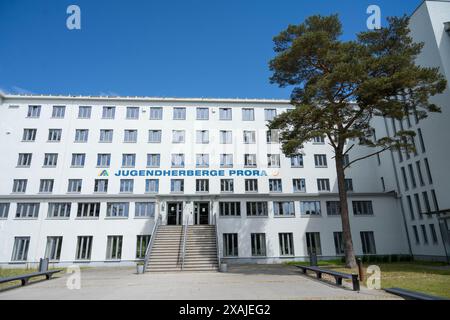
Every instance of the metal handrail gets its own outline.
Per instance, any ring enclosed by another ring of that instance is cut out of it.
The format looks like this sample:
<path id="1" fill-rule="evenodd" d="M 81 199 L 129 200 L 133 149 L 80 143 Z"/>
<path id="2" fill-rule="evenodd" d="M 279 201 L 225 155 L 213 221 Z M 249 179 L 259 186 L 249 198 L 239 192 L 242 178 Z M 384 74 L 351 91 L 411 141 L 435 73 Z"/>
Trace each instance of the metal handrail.
<path id="1" fill-rule="evenodd" d="M 220 250 L 221 248 L 219 244 L 219 235 L 218 228 L 219 220 L 217 216 L 217 214 L 216 212 L 214 216 L 215 220 L 215 224 L 216 238 L 217 258 L 219 269 L 220 271 L 221 261 L 221 255 Z"/>
<path id="2" fill-rule="evenodd" d="M 182 255 L 181 260 L 182 258 L 181 265 L 181 266 L 182 271 L 184 267 L 186 248 L 187 230 L 188 228 L 189 219 L 189 215 L 186 216 L 183 233 L 182 251 Z"/>
<path id="3" fill-rule="evenodd" d="M 145 256 L 144 268 L 144 272 L 146 271 L 152 248 L 153 248 L 154 240 L 156 236 L 157 229 L 158 229 L 160 225 L 162 220 L 162 216 L 160 215 L 158 215 L 158 217 L 154 225 L 151 236 L 149 244 L 148 244 Z"/>

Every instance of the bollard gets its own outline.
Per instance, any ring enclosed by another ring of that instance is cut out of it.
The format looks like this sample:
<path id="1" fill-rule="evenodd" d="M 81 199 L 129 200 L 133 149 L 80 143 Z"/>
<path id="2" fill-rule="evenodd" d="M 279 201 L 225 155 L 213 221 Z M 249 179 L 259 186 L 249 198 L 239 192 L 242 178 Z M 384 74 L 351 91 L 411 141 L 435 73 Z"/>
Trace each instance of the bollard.
<path id="1" fill-rule="evenodd" d="M 363 282 L 365 277 L 363 267 L 361 258 L 357 258 L 356 260 L 358 268 L 359 280 L 361 282 Z"/>
<path id="2" fill-rule="evenodd" d="M 41 258 L 39 264 L 39 272 L 43 272 L 48 271 L 49 259 L 47 258 Z"/>

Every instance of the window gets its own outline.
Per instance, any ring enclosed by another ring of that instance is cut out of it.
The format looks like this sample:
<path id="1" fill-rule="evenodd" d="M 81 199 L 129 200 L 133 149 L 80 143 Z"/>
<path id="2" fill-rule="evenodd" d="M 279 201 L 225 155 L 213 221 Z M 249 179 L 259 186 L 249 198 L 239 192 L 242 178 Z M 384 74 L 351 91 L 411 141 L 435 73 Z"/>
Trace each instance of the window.
<path id="1" fill-rule="evenodd" d="M 343 233 L 341 232 L 333 232 L 334 242 L 336 255 L 343 255 L 345 254 L 345 250 L 343 238 Z"/>
<path id="2" fill-rule="evenodd" d="M 147 167 L 151 167 L 155 168 L 160 167 L 160 154 L 147 154 Z"/>
<path id="3" fill-rule="evenodd" d="M 39 203 L 17 203 L 16 215 L 15 218 L 27 219 L 28 218 L 38 218 L 39 211 L 40 205 Z"/>
<path id="4" fill-rule="evenodd" d="M 209 192 L 209 180 L 207 179 L 196 179 L 196 192 Z"/>
<path id="5" fill-rule="evenodd" d="M 408 180 L 406 174 L 405 168 L 403 167 L 401 167 L 401 169 L 404 185 L 405 190 L 409 190 Z"/>
<path id="6" fill-rule="evenodd" d="M 288 201 L 284 201 L 286 202 L 273 202 L 273 207 L 275 217 L 276 216 L 295 216 L 294 202 Z"/>
<path id="7" fill-rule="evenodd" d="M 225 257 L 233 257 L 231 256 L 237 257 L 238 255 L 238 234 L 235 233 L 229 234 L 224 233 L 223 236 L 223 253 Z"/>
<path id="8" fill-rule="evenodd" d="M 172 133 L 172 142 L 175 143 L 185 143 L 185 130 L 173 130 Z"/>
<path id="9" fill-rule="evenodd" d="M 242 120 L 245 121 L 254 121 L 254 109 L 250 108 L 243 108 L 242 111 Z"/>
<path id="10" fill-rule="evenodd" d="M 88 141 L 88 136 L 89 130 L 87 129 L 76 129 L 75 134 L 75 142 L 80 143 L 84 143 Z"/>
<path id="11" fill-rule="evenodd" d="M 149 235 L 137 235 L 136 255 L 136 259 L 144 259 L 145 257 L 147 248 L 150 241 L 151 236 Z"/>
<path id="12" fill-rule="evenodd" d="M 161 107 L 151 107 L 150 110 L 150 120 L 162 120 L 163 111 Z"/>
<path id="13" fill-rule="evenodd" d="M 59 261 L 61 252 L 63 237 L 61 236 L 55 236 L 57 237 L 49 236 L 51 237 L 47 237 L 47 241 L 45 253 L 45 258 L 49 259 L 51 261 Z"/>
<path id="14" fill-rule="evenodd" d="M 106 193 L 108 190 L 108 180 L 106 179 L 95 179 L 94 190 L 94 192 L 101 193 Z"/>
<path id="15" fill-rule="evenodd" d="M 196 167 L 202 168 L 206 168 L 209 167 L 209 154 L 197 154 L 196 157 Z"/>
<path id="16" fill-rule="evenodd" d="M 308 255 L 314 255 L 312 254 L 318 255 L 322 255 L 321 244 L 320 237 L 320 233 L 318 232 L 306 232 L 306 236 L 307 250 Z"/>
<path id="17" fill-rule="evenodd" d="M 147 218 L 154 217 L 155 213 L 155 203 L 153 202 L 136 202 L 135 205 L 135 217 L 140 217 L 140 218 L 144 217 Z"/>
<path id="18" fill-rule="evenodd" d="M 343 160 L 343 164 L 344 168 L 348 166 L 349 166 L 350 163 L 349 154 L 344 154 Z M 379 154 L 377 154 L 378 165 L 381 165 L 381 162 Z"/>
<path id="19" fill-rule="evenodd" d="M 83 167 L 85 164 L 85 154 L 72 154 L 72 161 L 71 163 L 72 167 Z"/>
<path id="20" fill-rule="evenodd" d="M 134 154 L 123 154 L 122 157 L 122 167 L 135 167 L 136 155 Z"/>
<path id="21" fill-rule="evenodd" d="M 424 159 L 424 160 L 427 174 L 429 182 L 429 184 L 433 184 L 433 180 L 432 177 L 429 163 L 427 158 Z"/>
<path id="22" fill-rule="evenodd" d="M 414 198 L 416 203 L 417 211 L 419 214 L 419 218 L 422 219 L 423 219 L 423 214 L 421 206 L 420 197 L 419 199 L 419 194 L 414 194 Z"/>
<path id="23" fill-rule="evenodd" d="M 15 238 L 12 256 L 11 260 L 15 262 L 22 262 L 27 261 L 28 249 L 29 249 L 30 237 L 15 237 Z"/>
<path id="24" fill-rule="evenodd" d="M 53 191 L 54 181 L 53 179 L 41 179 L 40 182 L 39 192 L 42 193 L 50 193 Z"/>
<path id="25" fill-rule="evenodd" d="M 279 233 L 280 257 L 281 256 L 292 256 L 294 255 L 294 251 L 293 234 L 291 233 Z"/>
<path id="26" fill-rule="evenodd" d="M 230 108 L 220 108 L 219 111 L 219 119 L 222 120 L 232 120 L 232 109 Z"/>
<path id="27" fill-rule="evenodd" d="M 82 186 L 82 179 L 69 179 L 68 184 L 68 192 L 74 192 L 78 193 L 81 192 Z"/>
<path id="28" fill-rule="evenodd" d="M 306 184 L 305 179 L 293 179 L 293 191 L 296 192 L 306 192 Z"/>
<path id="29" fill-rule="evenodd" d="M 208 144 L 209 142 L 209 131 L 207 130 L 197 130 L 196 133 L 196 143 L 201 144 Z"/>
<path id="30" fill-rule="evenodd" d="M 91 116 L 91 109 L 93 109 L 89 106 L 81 106 L 79 107 L 78 118 L 83 119 L 89 119 Z"/>
<path id="31" fill-rule="evenodd" d="M 317 183 L 318 191 L 321 192 L 326 191 L 330 191 L 330 184 L 329 179 L 317 179 Z"/>
<path id="32" fill-rule="evenodd" d="M 324 144 L 325 142 L 325 138 L 322 136 L 317 136 L 319 137 L 314 137 L 313 139 L 313 143 L 316 144 Z"/>
<path id="33" fill-rule="evenodd" d="M 416 244 L 420 244 L 420 240 L 418 232 L 417 226 L 412 226 L 414 235 L 415 236 L 415 240 Z"/>
<path id="34" fill-rule="evenodd" d="M 49 129 L 48 140 L 50 142 L 57 142 L 61 141 L 62 130 L 60 129 Z"/>
<path id="35" fill-rule="evenodd" d="M 300 204 L 300 213 L 303 215 L 307 215 L 312 216 L 317 215 L 315 216 L 321 215 L 321 208 L 320 201 L 301 201 Z"/>
<path id="36" fill-rule="evenodd" d="M 429 199 L 428 194 L 425 190 L 424 192 L 422 192 L 423 199 L 425 207 L 425 211 L 426 213 L 430 213 L 432 211 L 431 208 L 430 202 Z"/>
<path id="37" fill-rule="evenodd" d="M 374 233 L 371 231 L 363 231 L 361 232 L 360 232 L 362 247 L 363 254 L 376 254 L 376 248 L 375 244 Z"/>
<path id="38" fill-rule="evenodd" d="M 180 168 L 184 167 L 185 163 L 185 159 L 184 154 L 172 154 L 171 157 L 172 157 L 171 162 L 172 167 L 176 168 Z"/>
<path id="39" fill-rule="evenodd" d="M 247 167 L 256 167 L 257 165 L 256 154 L 245 154 L 244 157 L 244 166 Z"/>
<path id="40" fill-rule="evenodd" d="M 419 140 L 421 148 L 422 153 L 425 153 L 426 152 L 425 145 L 421 129 L 419 128 L 418 127 L 418 132 Z"/>
<path id="41" fill-rule="evenodd" d="M 35 141 L 36 137 L 37 129 L 24 129 L 23 133 L 23 137 L 22 140 L 26 142 L 30 142 Z"/>
<path id="42" fill-rule="evenodd" d="M 425 246 L 426 244 L 427 246 L 429 242 L 428 241 L 428 237 L 426 229 L 426 226 L 424 225 L 419 226 L 421 227 L 422 234 Z"/>
<path id="43" fill-rule="evenodd" d="M 180 193 L 184 192 L 184 180 L 182 179 L 171 179 L 171 192 L 176 193 Z"/>
<path id="44" fill-rule="evenodd" d="M 159 180 L 157 179 L 146 179 L 145 184 L 145 192 L 148 193 L 158 193 L 159 191 Z"/>
<path id="45" fill-rule="evenodd" d="M 234 192 L 234 180 L 232 179 L 221 179 L 221 192 Z"/>
<path id="46" fill-rule="evenodd" d="M 65 114 L 65 106 L 53 106 L 52 114 L 52 118 L 57 118 L 61 119 L 64 118 Z"/>
<path id="47" fill-rule="evenodd" d="M 352 201 L 353 209 L 353 214 L 356 215 L 372 215 L 374 214 L 373 211 L 372 201 Z"/>
<path id="48" fill-rule="evenodd" d="M 223 144 L 231 144 L 232 142 L 232 131 L 221 130 L 220 133 L 220 143 Z"/>
<path id="49" fill-rule="evenodd" d="M 414 210 L 411 198 L 412 197 L 408 195 L 407 197 L 408 207 L 410 212 L 410 216 L 412 221 L 415 220 Z"/>
<path id="50" fill-rule="evenodd" d="M 274 120 L 277 115 L 276 109 L 265 109 L 265 119 L 266 121 L 270 121 Z"/>
<path id="51" fill-rule="evenodd" d="M 248 202 L 247 201 L 246 206 L 247 211 L 246 212 L 248 217 L 267 217 L 268 215 L 268 209 L 267 202 Z"/>
<path id="52" fill-rule="evenodd" d="M 303 167 L 304 164 L 303 159 L 303 155 L 299 154 L 297 155 L 293 155 L 295 156 L 290 157 L 291 165 L 292 168 L 299 168 Z"/>
<path id="53" fill-rule="evenodd" d="M 408 167 L 409 172 L 411 180 L 412 187 L 415 188 L 417 187 L 417 185 L 415 177 L 413 168 L 412 164 L 409 164 Z"/>
<path id="54" fill-rule="evenodd" d="M 241 216 L 241 207 L 240 202 L 219 202 L 219 208 L 220 216 L 230 217 L 234 217 Z"/>
<path id="55" fill-rule="evenodd" d="M 185 120 L 186 118 L 186 108 L 182 107 L 175 107 L 173 110 L 173 120 Z"/>
<path id="56" fill-rule="evenodd" d="M 17 165 L 19 167 L 28 167 L 31 165 L 32 155 L 31 153 L 19 153 L 19 155 Z"/>
<path id="57" fill-rule="evenodd" d="M 279 168 L 280 166 L 280 155 L 278 154 L 269 154 L 267 155 L 268 167 L 271 168 Z"/>
<path id="58" fill-rule="evenodd" d="M 328 216 L 336 216 L 341 214 L 341 210 L 340 201 L 326 201 L 326 205 L 327 213 Z"/>
<path id="59" fill-rule="evenodd" d="M 139 119 L 139 107 L 127 107 L 126 112 L 126 119 Z"/>
<path id="60" fill-rule="evenodd" d="M 29 107 L 28 105 L 28 110 L 27 117 L 30 118 L 40 118 L 41 106 L 34 105 L 30 105 Z"/>
<path id="61" fill-rule="evenodd" d="M 315 166 L 315 167 L 319 168 L 323 168 L 327 167 L 327 159 L 325 154 L 316 154 L 315 156 L 314 154 Z"/>
<path id="62" fill-rule="evenodd" d="M 250 131 L 244 130 L 243 133 L 243 138 L 244 144 L 255 144 L 256 142 L 256 132 L 254 131 Z"/>
<path id="63" fill-rule="evenodd" d="M 266 245 L 265 234 L 263 233 L 252 233 L 251 236 L 251 244 L 252 256 L 266 256 Z"/>
<path id="64" fill-rule="evenodd" d="M 101 129 L 100 132 L 100 139 L 99 141 L 103 143 L 111 143 L 113 139 L 113 130 L 111 129 Z"/>
<path id="65" fill-rule="evenodd" d="M 115 117 L 115 107 L 108 106 L 104 106 L 106 107 L 103 107 L 103 111 L 102 116 L 103 119 L 114 119 Z"/>
<path id="66" fill-rule="evenodd" d="M 27 179 L 14 179 L 13 183 L 13 187 L 12 192 L 17 193 L 24 193 L 26 192 L 27 184 Z"/>
<path id="67" fill-rule="evenodd" d="M 129 203 L 123 202 L 109 202 L 111 203 L 107 203 L 107 208 L 106 217 L 128 217 L 129 207 Z"/>
<path id="68" fill-rule="evenodd" d="M 100 167 L 108 167 L 110 166 L 111 158 L 111 154 L 98 154 L 97 157 L 97 166 Z"/>
<path id="69" fill-rule="evenodd" d="M 248 192 L 258 192 L 258 180 L 256 179 L 245 179 L 245 191 Z"/>
<path id="70" fill-rule="evenodd" d="M 132 179 L 121 179 L 120 182 L 120 192 L 123 193 L 132 193 L 134 188 L 134 180 Z"/>
<path id="71" fill-rule="evenodd" d="M 93 238 L 92 236 L 77 236 L 77 241 L 76 260 L 90 260 L 91 256 L 91 253 Z"/>
<path id="72" fill-rule="evenodd" d="M 353 191 L 354 191 L 353 186 L 353 180 L 349 178 L 345 179 L 344 182 L 346 191 L 350 192 Z"/>
<path id="73" fill-rule="evenodd" d="M 277 130 L 268 130 L 266 133 L 266 142 L 269 144 L 275 144 L 279 143 L 279 131 Z"/>
<path id="74" fill-rule="evenodd" d="M 436 231 L 434 224 L 430 224 L 429 226 L 432 239 L 433 243 L 433 244 L 437 244 L 438 243 L 438 239 Z"/>
<path id="75" fill-rule="evenodd" d="M 149 130 L 149 143 L 161 143 L 161 139 L 162 131 L 160 130 Z"/>
<path id="76" fill-rule="evenodd" d="M 207 108 L 201 107 L 197 107 L 196 112 L 197 118 L 195 119 L 200 120 L 209 120 L 209 109 Z"/>
<path id="77" fill-rule="evenodd" d="M 386 190 L 385 181 L 384 182 L 384 177 L 380 177 L 381 184 L 383 192 L 387 191 Z"/>
<path id="78" fill-rule="evenodd" d="M 269 191 L 272 192 L 282 192 L 282 179 L 269 179 Z"/>
<path id="79" fill-rule="evenodd" d="M 137 130 L 130 130 L 128 129 L 124 131 L 124 143 L 136 143 L 137 141 L 137 134 L 138 134 Z"/>
<path id="80" fill-rule="evenodd" d="M 78 203 L 77 214 L 77 218 L 97 218 L 99 217 L 100 207 L 100 203 Z"/>
<path id="81" fill-rule="evenodd" d="M 0 203 L 0 219 L 7 219 L 8 217 L 10 205 L 9 203 Z"/>
<path id="82" fill-rule="evenodd" d="M 439 211 L 440 209 L 439 210 L 439 205 L 437 199 L 435 190 L 431 190 L 432 197 L 435 211 Z"/>
<path id="83" fill-rule="evenodd" d="M 231 154 L 221 154 L 220 157 L 220 166 L 223 168 L 228 168 L 233 167 L 233 155 Z"/>

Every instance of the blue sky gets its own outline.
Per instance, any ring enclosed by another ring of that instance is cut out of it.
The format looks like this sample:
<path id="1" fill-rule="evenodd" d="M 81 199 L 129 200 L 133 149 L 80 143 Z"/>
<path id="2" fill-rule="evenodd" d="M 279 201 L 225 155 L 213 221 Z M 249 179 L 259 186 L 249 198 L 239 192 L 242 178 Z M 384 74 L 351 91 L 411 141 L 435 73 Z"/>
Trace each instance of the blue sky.
<path id="1" fill-rule="evenodd" d="M 298 24 L 310 15 L 339 13 L 344 26 L 344 38 L 349 39 L 357 32 L 365 29 L 367 17 L 366 10 L 371 3 L 381 6 L 383 21 L 386 16 L 409 14 L 420 4 L 422 0 L 318 0 L 314 1 L 298 0 L 125 0 L 0 0 L 0 90 L 13 93 L 98 95 L 102 94 L 140 96 L 256 98 L 288 98 L 291 88 L 281 89 L 269 82 L 268 62 L 273 56 L 272 38 L 289 24 Z M 66 9 L 71 3 L 81 7 L 81 30 L 67 30 L 66 25 Z"/>

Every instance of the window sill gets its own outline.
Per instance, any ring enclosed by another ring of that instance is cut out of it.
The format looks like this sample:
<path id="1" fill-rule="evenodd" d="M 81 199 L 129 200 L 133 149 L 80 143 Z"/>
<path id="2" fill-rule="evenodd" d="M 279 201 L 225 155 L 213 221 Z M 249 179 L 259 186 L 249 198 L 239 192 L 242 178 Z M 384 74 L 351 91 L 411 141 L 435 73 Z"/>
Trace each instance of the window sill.
<path id="1" fill-rule="evenodd" d="M 81 260 L 74 260 L 74 263 L 89 263 L 92 261 L 89 259 L 85 259 Z"/>
<path id="2" fill-rule="evenodd" d="M 246 218 L 255 219 L 265 219 L 269 218 L 268 215 L 264 216 L 251 216 L 247 215 Z"/>
<path id="3" fill-rule="evenodd" d="M 35 140 L 21 140 L 21 142 L 35 142 Z"/>
<path id="4" fill-rule="evenodd" d="M 72 143 L 86 143 L 89 141 L 75 141 Z"/>
<path id="5" fill-rule="evenodd" d="M 288 218 L 296 218 L 296 216 L 294 215 L 274 215 L 274 218 L 279 218 L 283 219 Z"/>
<path id="6" fill-rule="evenodd" d="M 136 217 L 135 215 L 134 219 L 141 220 L 150 220 L 154 219 L 154 216 L 148 216 Z"/>
<path id="7" fill-rule="evenodd" d="M 47 140 L 47 143 L 57 143 L 61 142 L 61 140 Z"/>
<path id="8" fill-rule="evenodd" d="M 75 220 L 99 220 L 99 217 L 76 217 Z"/>
<path id="9" fill-rule="evenodd" d="M 112 143 L 112 141 L 99 141 L 99 143 Z"/>
<path id="10" fill-rule="evenodd" d="M 70 168 L 84 168 L 84 166 L 81 166 L 74 165 L 70 166 Z"/>
<path id="11" fill-rule="evenodd" d="M 70 217 L 49 217 L 45 218 L 45 220 L 50 220 L 48 221 L 55 220 L 70 220 Z"/>
<path id="12" fill-rule="evenodd" d="M 235 219 L 237 218 L 239 219 L 243 216 L 219 216 L 219 219 Z"/>
<path id="13" fill-rule="evenodd" d="M 117 262 L 121 262 L 121 259 L 107 259 L 106 258 L 105 263 L 110 263 L 113 262 L 111 263 Z"/>
<path id="14" fill-rule="evenodd" d="M 322 218 L 322 215 L 306 215 L 302 214 L 304 215 L 300 215 L 300 218 Z"/>
<path id="15" fill-rule="evenodd" d="M 375 215 L 373 214 L 353 214 L 354 217 L 375 217 Z"/>
<path id="16" fill-rule="evenodd" d="M 16 217 L 12 220 L 23 221 L 38 220 L 38 217 L 33 218 L 29 217 L 24 218 Z"/>
<path id="17" fill-rule="evenodd" d="M 128 217 L 105 217 L 105 220 L 124 220 L 128 219 Z"/>
<path id="18" fill-rule="evenodd" d="M 56 166 L 49 166 L 51 165 L 46 166 L 48 165 L 43 165 L 42 168 L 55 168 L 58 166 L 54 165 Z"/>
<path id="19" fill-rule="evenodd" d="M 29 168 L 32 166 L 28 165 L 22 165 L 24 166 L 20 165 L 17 165 L 16 168 Z"/>

